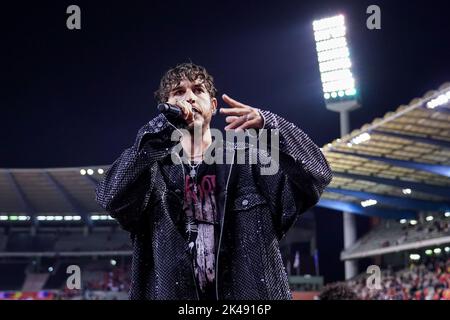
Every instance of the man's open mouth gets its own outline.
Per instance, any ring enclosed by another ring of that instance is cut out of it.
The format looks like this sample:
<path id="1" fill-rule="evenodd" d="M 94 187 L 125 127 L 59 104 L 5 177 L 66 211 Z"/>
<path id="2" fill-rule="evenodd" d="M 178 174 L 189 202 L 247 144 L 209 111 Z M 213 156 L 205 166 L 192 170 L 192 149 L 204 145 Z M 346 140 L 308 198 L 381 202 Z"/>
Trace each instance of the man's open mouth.
<path id="1" fill-rule="evenodd" d="M 200 110 L 198 108 L 194 107 L 192 107 L 193 112 L 196 113 L 201 114 Z"/>

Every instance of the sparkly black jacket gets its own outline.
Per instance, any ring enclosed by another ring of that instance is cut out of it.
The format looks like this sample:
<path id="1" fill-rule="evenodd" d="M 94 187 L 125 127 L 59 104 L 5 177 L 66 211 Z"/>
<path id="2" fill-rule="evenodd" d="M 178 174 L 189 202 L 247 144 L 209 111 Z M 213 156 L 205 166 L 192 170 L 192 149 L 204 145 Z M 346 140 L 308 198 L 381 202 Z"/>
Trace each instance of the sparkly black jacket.
<path id="1" fill-rule="evenodd" d="M 220 232 L 216 257 L 216 294 L 219 299 L 292 299 L 279 247 L 279 242 L 300 214 L 317 203 L 325 187 L 330 183 L 332 176 L 329 166 L 321 151 L 303 131 L 278 115 L 261 109 L 265 129 L 279 129 L 279 171 L 272 175 L 261 175 L 261 162 L 241 164 L 224 164 L 216 167 L 216 202 L 221 217 Z M 169 138 L 179 124 L 161 114 L 141 128 L 134 145 L 123 152 L 110 168 L 96 190 L 96 201 L 115 218 L 125 230 L 130 231 L 133 244 L 130 299 L 146 299 L 183 300 L 198 299 L 191 258 L 187 250 L 188 246 L 176 222 L 182 213 L 184 194 L 184 165 L 173 163 L 170 154 L 176 143 Z M 224 156 L 229 151 L 234 152 L 238 149 L 237 144 L 224 143 L 222 148 Z"/>

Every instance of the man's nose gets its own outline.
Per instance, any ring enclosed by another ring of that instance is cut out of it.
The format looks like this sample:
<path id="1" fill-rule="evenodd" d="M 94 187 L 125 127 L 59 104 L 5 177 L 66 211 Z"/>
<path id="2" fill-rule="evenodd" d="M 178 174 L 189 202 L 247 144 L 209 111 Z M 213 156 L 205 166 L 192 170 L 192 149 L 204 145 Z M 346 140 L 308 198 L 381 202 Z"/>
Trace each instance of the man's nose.
<path id="1" fill-rule="evenodd" d="M 193 92 L 191 91 L 193 90 L 187 90 L 186 93 L 186 101 L 192 104 L 193 103 L 195 102 L 195 96 Z"/>

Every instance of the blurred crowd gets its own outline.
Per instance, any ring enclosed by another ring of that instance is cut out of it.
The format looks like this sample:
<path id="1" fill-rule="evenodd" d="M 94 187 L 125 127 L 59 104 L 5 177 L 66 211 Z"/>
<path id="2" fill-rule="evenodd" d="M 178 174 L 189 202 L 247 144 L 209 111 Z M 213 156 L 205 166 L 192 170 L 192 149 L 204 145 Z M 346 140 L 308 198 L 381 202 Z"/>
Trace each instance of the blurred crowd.
<path id="1" fill-rule="evenodd" d="M 96 291 L 101 291 L 124 292 L 128 292 L 130 283 L 130 279 L 129 278 L 128 273 L 125 268 L 116 268 L 111 271 L 104 273 L 103 279 L 99 279 L 88 281 L 85 286 L 85 290 Z"/>
<path id="2" fill-rule="evenodd" d="M 433 221 L 420 220 L 415 223 L 417 224 L 406 223 L 401 226 L 402 233 L 400 237 L 393 239 L 387 239 L 381 243 L 381 247 L 387 247 L 396 245 L 400 245 L 404 243 L 412 242 L 440 236 L 450 233 L 450 224 L 447 218 L 437 218 L 439 217 L 433 219 Z"/>
<path id="3" fill-rule="evenodd" d="M 72 299 L 87 300 L 100 300 L 105 299 L 110 300 L 127 298 L 130 285 L 130 280 L 128 272 L 125 267 L 118 267 L 110 271 L 106 271 L 103 273 L 103 277 L 96 278 L 95 280 L 91 280 L 84 283 L 81 290 L 72 290 L 65 287 L 57 294 L 56 298 L 60 300 L 68 300 Z"/>
<path id="4" fill-rule="evenodd" d="M 422 264 L 411 264 L 410 267 L 396 272 L 390 271 L 386 271 L 382 272 L 381 281 L 381 289 L 369 289 L 366 284 L 367 276 L 362 276 L 355 280 L 347 282 L 347 286 L 357 295 L 358 299 L 367 300 L 450 300 L 450 258 L 434 259 Z"/>

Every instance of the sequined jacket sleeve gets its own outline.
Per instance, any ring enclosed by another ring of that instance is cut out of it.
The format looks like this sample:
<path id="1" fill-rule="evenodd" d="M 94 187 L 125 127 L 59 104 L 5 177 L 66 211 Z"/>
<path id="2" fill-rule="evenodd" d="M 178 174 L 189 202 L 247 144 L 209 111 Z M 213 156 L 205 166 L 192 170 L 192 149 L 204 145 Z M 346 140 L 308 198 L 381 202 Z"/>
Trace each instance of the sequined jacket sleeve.
<path id="1" fill-rule="evenodd" d="M 172 133 L 176 128 L 177 123 L 173 121 L 169 121 L 163 114 L 160 114 L 142 127 L 138 132 L 134 145 L 124 151 L 117 160 L 113 163 L 96 189 L 96 200 L 100 206 L 110 213 L 110 215 L 118 221 L 125 230 L 134 231 L 139 224 L 143 212 L 152 190 L 151 167 L 164 152 L 173 143 L 170 138 Z"/>
<path id="2" fill-rule="evenodd" d="M 316 204 L 327 185 L 331 182 L 332 178 L 331 170 L 327 161 L 319 147 L 309 138 L 307 134 L 295 125 L 280 116 L 265 110 L 259 110 L 264 120 L 264 129 L 275 129 L 279 137 L 279 169 L 274 175 L 259 175 L 259 182 L 262 186 L 272 208 L 273 221 L 279 238 L 281 239 L 296 220 L 299 215 Z"/>

